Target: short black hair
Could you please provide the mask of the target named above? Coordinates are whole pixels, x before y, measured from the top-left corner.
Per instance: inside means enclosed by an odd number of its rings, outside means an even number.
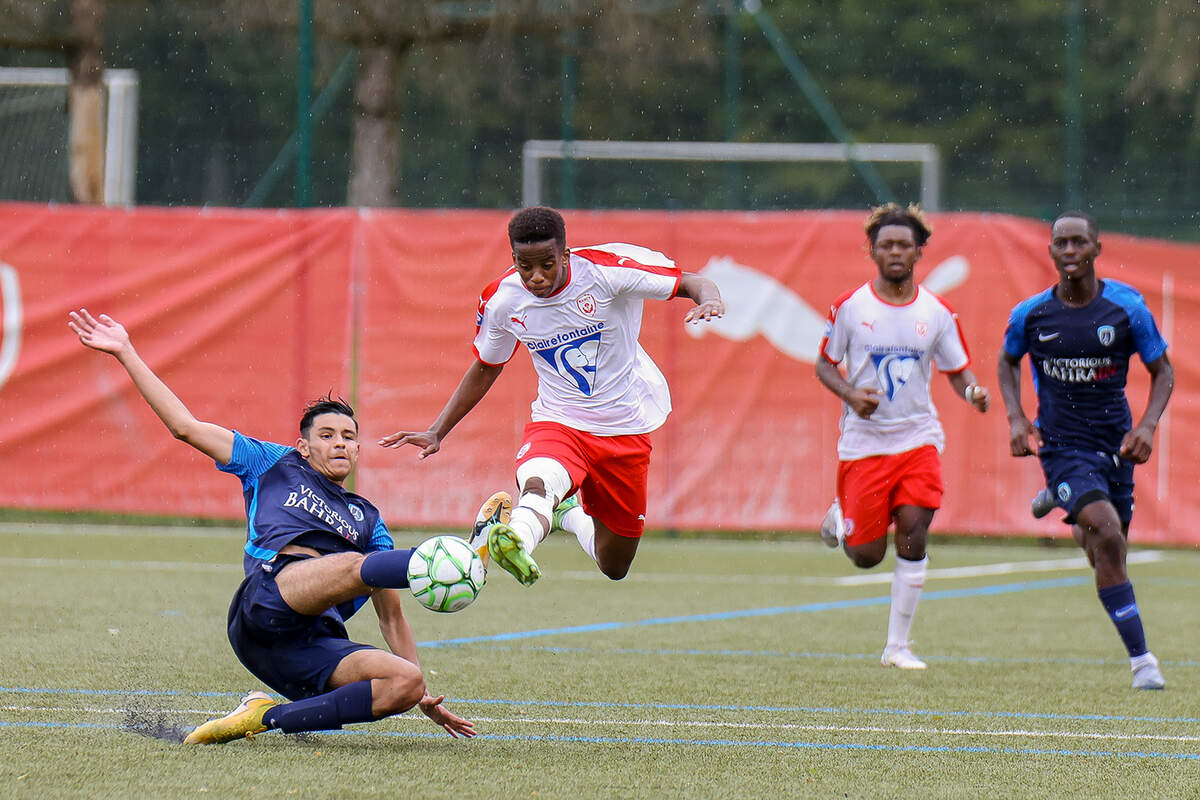
[[[887,225],[899,225],[909,227],[913,232],[915,244],[919,247],[924,245],[932,235],[933,230],[919,205],[910,203],[907,208],[902,208],[893,201],[873,208],[865,225],[868,240],[874,245],[880,229]]]
[[[542,242],[552,239],[562,248],[566,247],[565,223],[561,215],[556,211],[548,207],[536,206],[522,209],[511,218],[508,225],[509,240],[512,245]]]
[[[335,398],[330,393],[312,401],[305,406],[300,422],[300,437],[307,439],[315,418],[321,414],[332,413],[344,415],[354,420],[356,432],[358,425],[354,410],[341,396]]]
[[[1089,214],[1080,210],[1069,210],[1061,213],[1052,220],[1051,225],[1051,229],[1059,221],[1063,219],[1080,219],[1087,223],[1088,232],[1092,239],[1098,241],[1099,237],[1099,230],[1098,225],[1093,217]]]

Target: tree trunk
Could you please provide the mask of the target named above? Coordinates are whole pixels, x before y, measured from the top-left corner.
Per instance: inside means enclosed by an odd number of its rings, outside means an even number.
[[[104,0],[71,0],[71,30],[67,55],[70,78],[68,93],[69,125],[69,180],[76,201],[82,203],[102,203],[104,199],[104,134],[103,119],[104,107],[102,82],[103,68],[102,48]]]
[[[395,83],[396,64],[400,61],[401,53],[384,44],[370,44],[360,49],[360,62],[354,91],[355,109],[350,173],[346,203],[351,206],[392,206],[396,200],[396,186],[400,156],[400,101]]]

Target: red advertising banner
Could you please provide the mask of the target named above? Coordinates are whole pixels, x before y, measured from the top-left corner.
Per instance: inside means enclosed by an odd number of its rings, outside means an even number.
[[[392,525],[468,526],[478,503],[495,489],[513,489],[513,460],[536,388],[528,354],[518,352],[482,404],[423,462],[414,450],[384,451],[372,442],[394,430],[426,428],[471,364],[477,294],[510,265],[505,213],[492,211],[99,209],[0,204],[0,289],[3,293],[0,395],[0,507],[74,509],[235,518],[241,513],[238,483],[168,435],[112,359],[82,348],[65,324],[67,311],[83,306],[125,322],[140,353],[199,417],[262,438],[291,444],[304,402],[331,391],[357,403],[363,443],[356,489],[375,502]],[[813,365],[829,302],[875,275],[864,246],[864,212],[567,212],[569,246],[624,241],[655,248],[719,283],[730,310],[712,326],[683,326],[688,301],[646,302],[641,342],[670,381],[675,411],[654,435],[648,527],[685,530],[814,529],[833,496],[839,403],[815,378]],[[978,378],[993,390],[994,408],[980,416],[935,377],[934,395],[948,435],[943,461],[948,490],[934,530],[983,534],[1066,535],[1055,515],[1038,523],[1029,514],[1029,498],[1043,485],[1036,459],[1008,456],[1007,425],[995,385],[996,361],[1011,306],[1055,282],[1046,224],[1004,215],[933,214],[934,231],[917,276],[958,311]],[[1200,534],[1184,522],[1200,512],[1200,488],[1187,478],[1190,451],[1200,432],[1190,329],[1200,323],[1200,247],[1102,233],[1101,276],[1127,281],[1142,292],[1169,342],[1177,386],[1150,462],[1138,468],[1134,538],[1142,543],[1200,543]],[[1136,419],[1149,392],[1145,370],[1134,362],[1129,395]],[[1032,418],[1032,388],[1026,368],[1024,394]]]

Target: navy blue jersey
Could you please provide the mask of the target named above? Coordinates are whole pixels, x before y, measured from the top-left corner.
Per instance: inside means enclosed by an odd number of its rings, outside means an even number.
[[[1018,304],[1011,313],[1004,341],[1004,351],[1015,360],[1029,353],[1038,405],[1037,424],[1048,447],[1072,446],[1116,454],[1125,433],[1133,426],[1125,389],[1130,357],[1136,352],[1147,365],[1164,356],[1167,346],[1141,294],[1127,284],[1111,280],[1101,281],[1098,296],[1084,308],[1071,307],[1058,300],[1052,287]]]
[[[246,575],[263,562],[272,560],[284,546],[296,539],[323,554],[348,551],[367,552],[394,549],[393,541],[377,509],[367,500],[342,488],[318,472],[293,448],[248,437],[236,432],[230,463],[217,468],[239,477],[242,483],[248,521],[244,560]]]

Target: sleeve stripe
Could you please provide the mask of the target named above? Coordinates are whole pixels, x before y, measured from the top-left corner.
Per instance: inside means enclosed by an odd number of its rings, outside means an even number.
[[[668,266],[662,265],[651,265],[640,262],[628,256],[623,256],[603,250],[586,248],[571,251],[572,254],[577,255],[600,266],[618,267],[636,269],[655,274],[679,278],[682,272],[681,268],[677,265]]]
[[[472,343],[472,349],[478,362],[491,367],[502,366],[508,362],[516,353],[520,346],[520,342],[518,341],[509,357],[504,361],[496,363],[492,363],[481,357],[477,347]]]

